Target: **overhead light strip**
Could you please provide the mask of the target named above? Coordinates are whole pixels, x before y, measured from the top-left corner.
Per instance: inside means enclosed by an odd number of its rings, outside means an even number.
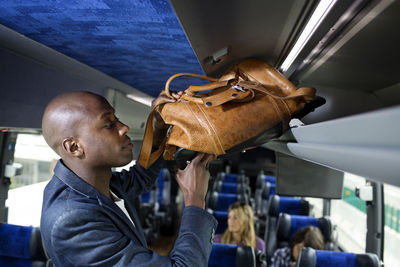
[[[126,97],[130,99],[143,104],[147,106],[151,107],[152,101],[155,98],[150,97],[138,96],[134,94],[126,94]]]
[[[395,1],[393,0],[382,0],[371,10],[344,35],[336,44],[319,59],[312,66],[304,75],[303,77],[307,77],[317,69],[324,63],[333,55],[344,45],[348,42],[358,33],[362,30],[379,15]]]
[[[300,36],[286,58],[282,64],[280,68],[282,72],[286,72],[292,64],[302,49],[329,12],[336,2],[338,0],[321,0],[312,15],[302,32]]]

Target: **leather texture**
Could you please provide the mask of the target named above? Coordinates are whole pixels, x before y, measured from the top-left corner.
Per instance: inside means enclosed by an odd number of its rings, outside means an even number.
[[[169,85],[173,79],[183,76],[189,76],[210,81],[210,83],[202,86],[191,86],[185,90],[184,95],[174,103],[162,103],[153,110],[148,119],[145,135],[139,159],[139,164],[147,169],[162,151],[166,160],[172,160],[176,147],[216,155],[222,155],[228,152],[232,152],[231,148],[235,147],[241,150],[255,147],[281,135],[287,128],[292,115],[301,110],[307,101],[313,100],[315,96],[315,89],[310,87],[297,88],[286,78],[266,62],[256,59],[247,59],[233,66],[221,77],[217,79],[201,75],[186,73],[179,73],[171,76],[166,83],[165,94],[172,98],[169,89]],[[155,111],[159,112],[165,124],[172,126],[164,146],[151,155],[153,133],[152,125],[153,115]]]

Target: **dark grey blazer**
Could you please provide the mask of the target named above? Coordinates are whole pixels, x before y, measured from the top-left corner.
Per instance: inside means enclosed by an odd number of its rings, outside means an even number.
[[[213,234],[216,228],[217,222],[211,215],[202,209],[193,206],[185,207],[183,211],[179,235],[169,256],[161,256],[148,249],[133,201],[140,194],[149,190],[156,180],[161,164],[160,160],[147,170],[137,165],[133,166],[130,170],[113,174],[110,184],[111,190],[125,201],[125,206],[135,224],[135,227],[115,203],[70,171],[60,160],[55,167],[54,176],[45,188],[41,221],[41,231],[44,245],[51,259],[57,267],[70,266],[207,266],[212,246]]]

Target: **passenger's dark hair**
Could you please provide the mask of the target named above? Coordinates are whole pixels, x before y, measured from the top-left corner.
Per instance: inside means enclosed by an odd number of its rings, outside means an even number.
[[[296,232],[293,237],[291,243],[291,250],[297,244],[304,242],[304,247],[310,247],[318,250],[322,250],[324,247],[324,239],[322,234],[320,230],[317,228],[313,226],[310,226],[303,228]]]

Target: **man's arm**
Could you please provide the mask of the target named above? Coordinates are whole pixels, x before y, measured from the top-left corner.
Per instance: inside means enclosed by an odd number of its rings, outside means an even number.
[[[185,208],[182,218],[182,224],[178,238],[172,251],[169,256],[162,256],[140,245],[139,241],[133,236],[128,236],[119,229],[110,218],[104,215],[101,209],[90,210],[78,209],[73,209],[63,214],[53,225],[51,231],[51,245],[54,250],[54,255],[50,255],[56,266],[177,266],[207,266],[209,256],[211,249],[211,243],[212,233],[216,226],[216,221],[212,216],[202,209],[193,206]]]
[[[151,166],[147,170],[139,165],[135,165],[130,167],[129,171],[123,170],[118,173],[113,173],[112,179],[115,179],[117,183],[121,186],[123,190],[131,195],[137,196],[143,193],[151,190],[164,164],[164,161],[160,155],[160,158]]]
[[[130,168],[130,172],[123,171],[119,174],[115,173],[113,178],[118,179],[123,188],[126,192],[130,191],[130,193],[135,195],[139,195],[145,192],[150,191],[163,165],[162,155],[158,160],[154,163],[147,169],[144,169],[141,165],[137,164]],[[169,126],[165,124],[159,113],[156,110],[153,125],[154,130],[153,133],[153,150],[157,150],[163,142],[166,137],[166,133]],[[170,102],[174,102],[182,96],[182,92],[173,94],[174,98],[169,98],[162,92],[157,98],[152,101],[152,109],[157,107],[161,103]]]

